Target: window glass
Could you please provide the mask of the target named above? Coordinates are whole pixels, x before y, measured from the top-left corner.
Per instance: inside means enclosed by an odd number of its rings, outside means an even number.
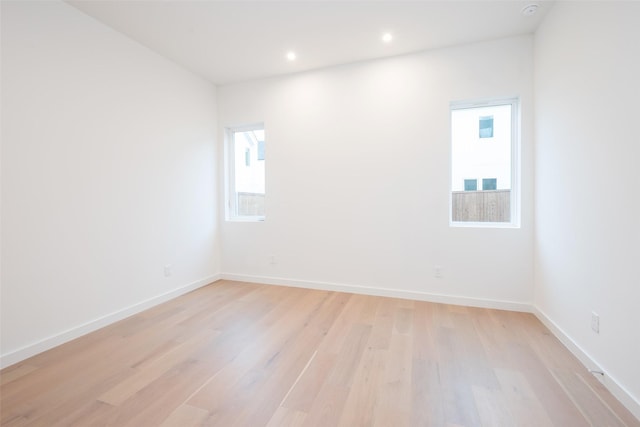
[[[480,116],[479,119],[479,138],[493,138],[493,116]]]
[[[477,179],[465,179],[464,182],[464,191],[476,191],[477,189]]]
[[[483,179],[482,182],[482,190],[486,191],[487,190],[497,190],[497,179],[493,178],[489,178],[491,179]]]
[[[229,188],[228,219],[252,219],[261,220],[265,217],[265,134],[262,126],[234,129],[228,129],[227,133],[228,155],[228,177]]]
[[[487,102],[481,104],[463,103],[451,103],[451,195],[450,218],[452,224],[495,223],[516,224],[516,201],[515,186],[516,166],[513,162],[517,138],[516,117],[517,99]],[[481,178],[482,189],[478,192],[478,182]]]

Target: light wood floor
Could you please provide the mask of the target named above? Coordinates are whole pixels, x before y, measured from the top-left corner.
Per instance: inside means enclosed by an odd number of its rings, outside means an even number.
[[[615,400],[533,315],[528,314],[332,292],[220,281],[5,369],[1,373],[1,426],[239,426],[562,426],[640,426],[639,422]]]

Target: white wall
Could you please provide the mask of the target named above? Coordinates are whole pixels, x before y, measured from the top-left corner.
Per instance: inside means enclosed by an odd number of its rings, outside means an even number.
[[[219,138],[224,127],[264,121],[266,136],[266,221],[258,223],[223,222],[222,231],[224,277],[335,288],[443,300],[436,295],[447,295],[446,301],[527,309],[532,301],[532,38],[524,36],[333,68],[286,77],[226,86],[218,88]],[[450,228],[448,224],[450,127],[449,106],[451,101],[517,96],[522,98],[523,205],[522,229]],[[444,278],[434,278],[434,265],[442,266]],[[273,254],[276,264],[269,263]]]
[[[61,2],[2,2],[2,318],[1,342],[2,362],[8,364],[168,297],[215,279],[219,269],[219,235],[215,194],[217,189],[215,137],[216,128],[215,87]],[[163,268],[170,263],[174,274],[165,279]]]
[[[640,277],[638,273],[640,258],[640,189],[640,148],[638,126],[640,115],[640,43],[640,2],[558,2],[549,13],[535,37],[536,187],[535,304],[547,322],[562,332],[570,346],[578,345],[585,357],[605,371],[607,384],[640,418]],[[600,315],[600,335],[592,332],[590,324],[592,310]]]

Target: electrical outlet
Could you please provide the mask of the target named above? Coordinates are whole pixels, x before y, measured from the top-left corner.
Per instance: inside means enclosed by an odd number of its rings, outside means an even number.
[[[434,266],[434,277],[437,278],[442,278],[443,276],[443,267],[441,266]]]
[[[170,277],[172,274],[172,266],[169,264],[164,266],[164,276],[166,277]]]
[[[599,316],[597,313],[593,312],[592,311],[591,322],[591,328],[594,332],[599,334]]]

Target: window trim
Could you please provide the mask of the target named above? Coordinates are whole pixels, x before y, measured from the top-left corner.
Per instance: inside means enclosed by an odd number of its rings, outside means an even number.
[[[264,123],[257,122],[255,123],[236,126],[228,126],[224,127],[224,159],[225,181],[225,221],[232,222],[264,222],[266,218],[266,211],[264,215],[238,215],[237,199],[232,196],[235,194],[235,170],[234,133],[241,132],[246,132],[256,130],[265,130]],[[265,162],[265,203],[266,201],[266,171],[267,167]],[[266,138],[266,131],[265,132],[265,140]]]
[[[451,101],[449,108],[449,176],[448,209],[449,227],[454,228],[521,228],[521,159],[520,155],[521,147],[521,118],[520,107],[521,101],[519,97],[493,98],[469,101]],[[511,105],[511,191],[510,206],[511,218],[510,222],[489,222],[453,221],[453,184],[452,180],[453,158],[452,129],[452,118],[454,110],[470,109],[482,107],[500,106],[503,105]]]

